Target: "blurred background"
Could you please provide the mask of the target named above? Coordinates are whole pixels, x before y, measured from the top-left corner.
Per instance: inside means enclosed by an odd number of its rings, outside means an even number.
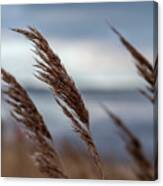
[[[107,163],[106,165],[112,166],[113,173],[108,176],[114,179],[119,179],[134,178],[134,175],[127,176],[130,172],[129,166],[131,161],[125,149],[124,144],[111,120],[100,106],[102,102],[125,121],[127,125],[141,141],[148,157],[153,163],[153,145],[154,141],[153,120],[153,108],[151,103],[138,92],[138,88],[144,88],[146,84],[138,75],[134,64],[134,60],[122,45],[118,39],[105,23],[107,19],[152,63],[154,58],[153,45],[153,2],[127,2],[125,3],[98,3],[66,4],[18,5],[2,5],[1,13],[2,17],[1,52],[2,66],[13,75],[26,89],[39,110],[43,115],[46,123],[53,136],[58,149],[65,158],[70,157],[66,167],[69,167],[70,161],[74,178],[87,178],[86,169],[89,173],[89,168],[78,170],[77,165],[88,166],[88,161],[81,160],[79,154],[85,154],[83,157],[87,158],[85,146],[78,137],[72,130],[70,123],[56,104],[52,95],[46,86],[34,77],[34,54],[29,50],[33,47],[25,38],[11,31],[10,28],[25,28],[30,25],[35,27],[46,37],[54,51],[58,54],[61,60],[68,72],[74,80],[80,91],[90,113],[91,126],[92,134],[98,150],[100,154]],[[27,143],[15,122],[11,117],[9,112],[10,108],[4,101],[4,96],[2,96],[2,176],[30,176],[34,177],[41,176],[28,157],[30,147]],[[25,163],[20,165],[20,161]],[[126,175],[123,174],[125,168]],[[72,158],[74,163],[72,167]],[[117,165],[119,172],[117,174]]]

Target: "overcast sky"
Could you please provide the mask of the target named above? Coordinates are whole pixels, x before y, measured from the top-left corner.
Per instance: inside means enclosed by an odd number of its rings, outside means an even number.
[[[136,88],[144,85],[144,81],[139,78],[134,67],[134,60],[122,45],[116,36],[108,27],[106,23],[106,18],[138,49],[152,62],[153,56],[153,2],[127,2],[125,3],[120,3],[68,4],[29,5],[2,5],[2,45],[1,49],[2,65],[3,67],[17,77],[20,82],[26,86],[42,86],[42,84],[33,76],[34,70],[32,66],[35,63],[33,57],[34,56],[30,50],[33,46],[25,38],[9,30],[9,28],[18,27],[23,28],[29,25],[33,25],[41,31],[47,39],[54,50],[60,57],[67,70],[81,89],[93,88],[104,89],[121,89]]]

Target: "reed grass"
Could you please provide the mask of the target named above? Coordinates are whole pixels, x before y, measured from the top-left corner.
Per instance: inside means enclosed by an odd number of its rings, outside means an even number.
[[[103,104],[102,103],[102,107],[107,114],[112,120],[116,127],[118,127],[120,131],[121,137],[124,142],[125,143],[127,152],[128,152],[134,161],[136,166],[138,169],[139,170],[134,169],[134,171],[138,178],[144,180],[149,180],[153,179],[153,171],[152,173],[153,168],[150,162],[147,158],[144,152],[143,147],[141,142],[133,133],[127,126],[125,122],[119,117],[110,110]]]
[[[71,120],[72,127],[86,145],[90,155],[98,172],[99,178],[104,178],[103,168],[101,160],[91,134],[89,118],[89,113],[84,102],[79,90],[61,62],[60,58],[53,51],[45,38],[36,28],[28,27],[28,29],[11,29],[23,35],[34,44],[34,49],[36,64],[35,63],[36,72],[35,76],[40,80],[48,85],[54,95],[56,102],[62,110],[66,117]],[[68,177],[64,170],[60,157],[55,149],[53,145],[53,140],[47,128],[41,115],[28,95],[25,89],[18,83],[14,77],[3,69],[2,70],[2,79],[8,85],[8,89],[3,92],[9,97],[6,101],[12,106],[11,114],[16,119],[23,129],[26,135],[33,143],[35,147],[35,151],[33,153],[33,159],[39,168],[41,172],[49,177],[62,178],[68,178]],[[126,125],[124,121],[110,110],[104,105],[101,106],[118,128],[125,143],[127,152],[130,154],[136,166],[135,173],[138,179],[145,180],[150,180],[154,179],[153,172],[153,167],[144,152],[143,147],[141,142]],[[156,59],[154,67],[151,64],[134,46],[130,43],[108,22],[108,24],[111,29],[119,38],[121,42],[134,58],[137,62],[135,64],[139,75],[147,82],[146,90],[138,90],[154,104],[157,96],[158,56]]]
[[[7,96],[6,101],[10,106],[12,106],[11,114],[15,120],[16,120],[26,136],[27,139],[31,141],[34,146],[34,150],[32,153],[32,158],[34,162],[41,172],[45,174],[47,176],[53,178],[67,178],[66,174],[64,172],[60,158],[57,152],[54,147],[52,137],[47,128],[44,122],[43,118],[30,98],[26,91],[17,81],[11,74],[7,72],[2,68],[1,70],[2,78],[4,82],[7,86],[3,93]]]
[[[133,46],[125,37],[121,34],[108,22],[107,22],[109,26],[112,30],[120,39],[120,40],[125,47],[136,60],[136,65],[139,75],[144,79],[147,84],[146,88],[147,90],[148,91],[140,90],[139,91],[140,93],[146,97],[152,102],[154,111],[154,120],[155,124],[154,126],[155,138],[155,150],[156,148],[155,157],[156,161],[155,162],[155,168],[156,166],[155,172],[159,171],[158,170],[158,138],[157,140],[158,132],[158,118],[157,120],[158,114],[158,72],[158,53],[156,56],[153,66],[151,62],[150,62],[134,47]]]
[[[29,27],[29,30],[17,29],[12,29],[12,30],[24,35],[25,37],[34,43],[34,47],[35,49],[33,51],[39,59],[37,58],[36,60],[37,64],[35,65],[37,72],[36,77],[50,86],[53,90],[54,95],[58,98],[58,100],[63,102],[71,111],[72,112],[74,117],[81,121],[88,129],[89,127],[89,115],[84,103],[78,90],[74,82],[70,77],[67,72],[60,60],[58,56],[53,52],[49,45],[47,41],[40,32],[38,32],[35,28]]]
[[[138,73],[145,81],[147,83],[146,90],[139,90],[140,93],[146,97],[147,97],[153,104],[155,100],[155,96],[154,92],[156,91],[155,88],[155,84],[157,77],[157,73],[158,55],[156,58],[155,65],[155,69],[153,66],[146,58],[146,57],[137,50],[122,34],[112,25],[111,25],[109,21],[107,19],[107,23],[108,25],[114,33],[118,36],[120,40],[123,45],[131,55],[136,61],[135,60],[135,65],[137,69]]]
[[[67,72],[60,60],[60,58],[53,52],[44,36],[36,29],[28,26],[28,30],[22,29],[11,29],[23,35],[33,43],[35,48],[34,52],[37,58],[35,67],[37,72],[36,77],[40,80],[44,82],[49,86],[53,93],[57,103],[62,109],[64,113],[72,122],[72,126],[75,132],[79,134],[81,139],[82,139],[88,148],[89,153],[92,158],[95,165],[97,169],[99,174],[99,179],[104,177],[103,173],[101,160],[93,140],[89,126],[89,114],[87,110],[83,100],[74,82]]]

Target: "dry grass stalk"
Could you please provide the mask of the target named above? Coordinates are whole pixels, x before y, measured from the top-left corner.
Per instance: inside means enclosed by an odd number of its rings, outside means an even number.
[[[125,142],[128,153],[130,154],[134,161],[139,171],[134,170],[138,178],[144,180],[149,180],[153,179],[152,171],[153,169],[151,164],[148,159],[147,159],[145,154],[144,154],[142,145],[139,139],[129,130],[124,122],[116,115],[112,112],[104,105],[102,105],[102,107],[106,113],[110,116],[113,121],[114,124],[119,128],[122,135],[121,137]]]
[[[62,167],[61,162],[57,153],[53,146],[53,141],[51,136],[44,122],[42,117],[38,111],[34,104],[28,95],[25,89],[18,83],[14,77],[3,69],[1,71],[3,80],[7,85],[7,89],[2,92],[7,95],[6,101],[12,106],[12,110],[11,113],[12,115],[20,125],[26,135],[27,139],[28,137],[34,146],[34,151],[32,156],[34,160],[34,161],[42,173],[44,173],[47,177],[58,178],[67,178],[67,177],[64,172]]]
[[[108,24],[111,29],[119,38],[121,42],[130,53],[133,57],[135,60],[136,58],[136,64],[135,64],[139,74],[147,83],[147,87],[146,85],[147,91],[141,90],[140,93],[144,95],[146,97],[153,103],[155,99],[154,93],[155,91],[155,80],[157,77],[156,71],[154,69],[150,62],[130,43],[129,43],[125,37],[123,37],[121,33],[117,31],[118,30],[114,27],[107,21]],[[157,62],[158,60],[158,56],[156,60]]]
[[[48,43],[41,33],[34,28],[29,27],[29,30],[17,29],[12,30],[22,34],[34,43],[35,51],[36,55],[41,59],[36,59],[37,64],[35,65],[37,69],[38,74],[35,76],[39,79],[49,85],[53,92],[56,100],[58,104],[62,109],[66,116],[72,121],[72,125],[75,130],[86,144],[97,169],[99,170],[100,178],[103,178],[103,174],[101,162],[99,155],[97,151],[90,132],[89,125],[89,115],[84,103],[78,90],[76,87],[74,82],[67,73],[58,56],[53,52]]]

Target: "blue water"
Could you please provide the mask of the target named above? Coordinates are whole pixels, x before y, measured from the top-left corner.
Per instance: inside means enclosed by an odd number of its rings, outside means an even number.
[[[104,156],[109,156],[113,159],[119,159],[123,160],[128,158],[125,147],[124,143],[120,137],[118,130],[115,126],[112,121],[107,115],[101,107],[100,104],[101,103],[105,104],[106,106],[120,117],[121,117],[128,127],[141,141],[143,145],[144,149],[148,156],[151,160],[153,159],[154,141],[155,137],[153,127],[154,127],[153,116],[153,107],[151,103],[139,93],[136,91],[114,91],[110,92],[100,91],[83,91],[82,96],[85,102],[90,114],[90,124],[92,133],[94,140],[97,145],[98,151]],[[54,136],[54,140],[57,144],[62,139],[68,140],[79,146],[85,146],[81,144],[80,138],[72,131],[71,122],[67,119],[60,108],[56,104],[52,94],[47,91],[30,89],[28,91],[32,99],[37,106],[39,111],[43,114],[44,119],[49,129]],[[2,118],[7,121],[10,117],[9,108],[5,105],[2,96]],[[8,129],[12,128],[10,125]]]

